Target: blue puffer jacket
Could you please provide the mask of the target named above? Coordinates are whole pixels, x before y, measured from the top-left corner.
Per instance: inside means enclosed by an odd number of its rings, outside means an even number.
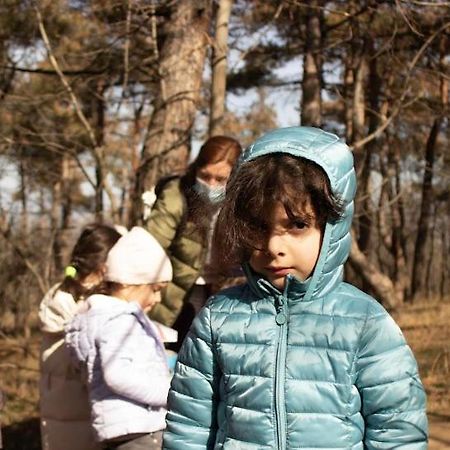
[[[334,135],[313,128],[297,127],[272,131],[264,136],[246,150],[241,163],[267,153],[285,152],[314,161],[324,169],[330,180],[333,192],[345,202],[345,214],[337,223],[326,225],[320,255],[313,274],[304,283],[288,275],[283,293],[246,267],[248,284],[223,291],[211,299],[195,320],[181,350],[169,397],[169,409],[164,444],[164,449],[237,449],[241,450],[272,449],[402,449],[415,450],[427,448],[427,421],[425,413],[425,393],[419,377],[416,362],[397,325],[380,304],[356,288],[342,281],[343,265],[350,250],[350,229],[356,183],[352,155],[345,144]]]

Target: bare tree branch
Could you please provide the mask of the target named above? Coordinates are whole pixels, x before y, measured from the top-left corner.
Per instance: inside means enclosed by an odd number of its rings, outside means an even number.
[[[411,62],[404,84],[404,89],[400,97],[396,103],[390,116],[382,124],[382,125],[373,132],[364,138],[356,142],[352,146],[353,150],[359,149],[374,139],[380,136],[405,105],[403,103],[410,89],[409,82],[413,74],[414,69],[422,55],[435,38],[446,29],[450,27],[450,22],[447,22],[430,36],[421,47]]]
[[[29,259],[18,245],[11,239],[10,232],[10,226],[6,224],[4,218],[1,218],[0,233],[5,240],[22,260],[27,268],[32,274],[35,278],[37,282],[42,295],[45,295],[49,288],[49,286],[44,278],[40,275],[40,271]]]
[[[423,34],[418,31],[414,26],[410,20],[407,16],[406,13],[402,7],[400,3],[401,3],[400,0],[395,0],[395,3],[399,12],[408,26],[413,32],[413,33],[423,37]]]
[[[450,2],[446,1],[438,2],[440,1],[430,2],[425,1],[405,0],[400,0],[402,3],[419,5],[420,6],[439,7],[448,7],[450,6]]]
[[[47,75],[56,76],[60,74],[55,70],[39,68],[28,68],[16,66],[6,65],[0,65],[0,69],[8,70],[26,73],[31,73]],[[75,70],[66,70],[62,71],[63,75],[66,76],[92,75],[100,75],[105,73],[106,67],[105,70],[89,70],[85,69]]]
[[[87,132],[93,148],[95,152],[97,145],[97,141],[93,130],[83,112],[76,96],[61,69],[53,53],[45,27],[43,21],[41,13],[38,7],[35,6],[36,15],[37,17],[39,30],[48,54],[49,59],[61,82],[68,93],[77,115]]]

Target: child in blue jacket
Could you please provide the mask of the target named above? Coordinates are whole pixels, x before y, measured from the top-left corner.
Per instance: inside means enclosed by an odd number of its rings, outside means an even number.
[[[293,127],[268,132],[246,150],[228,184],[226,200],[219,217],[217,233],[220,254],[226,261],[243,263],[248,283],[221,292],[211,299],[195,320],[180,352],[169,396],[169,409],[163,447],[168,450],[195,449],[283,450],[288,449],[396,449],[421,450],[427,448],[427,425],[424,390],[420,380],[415,359],[398,326],[378,302],[353,286],[342,281],[343,266],[350,251],[350,232],[356,183],[352,155],[347,146],[334,135],[315,128]]]

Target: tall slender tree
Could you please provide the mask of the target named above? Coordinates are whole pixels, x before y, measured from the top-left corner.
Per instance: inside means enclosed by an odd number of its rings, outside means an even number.
[[[211,96],[210,106],[209,133],[210,136],[223,134],[224,128],[224,119],[226,96],[226,91],[228,47],[228,24],[234,0],[220,0],[217,10],[215,20],[215,32],[212,50]]]
[[[208,34],[211,21],[212,6],[210,0],[181,0],[171,4],[171,14],[164,24],[165,38],[160,54],[159,65],[159,90],[154,101],[154,109],[147,130],[134,185],[132,210],[130,216],[130,225],[139,222],[142,215],[141,194],[153,186],[159,175],[182,170],[186,165],[189,152],[191,130],[199,102],[202,77],[208,43]]]

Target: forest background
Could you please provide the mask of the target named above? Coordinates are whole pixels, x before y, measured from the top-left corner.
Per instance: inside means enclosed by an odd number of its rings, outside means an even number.
[[[343,137],[353,150],[358,174],[358,189],[352,248],[345,277],[370,292],[398,317],[411,337],[427,387],[432,409],[436,414],[450,414],[449,339],[445,332],[449,313],[450,173],[448,97],[450,40],[450,2],[442,1],[215,0],[0,0],[0,311],[1,343],[0,384],[8,400],[3,422],[12,425],[36,415],[37,343],[37,307],[44,293],[60,277],[81,226],[94,220],[130,226],[141,223],[146,208],[141,198],[162,176],[183,171],[194,149],[210,135],[225,134],[238,138],[244,146],[266,131],[284,124],[320,126]]]

